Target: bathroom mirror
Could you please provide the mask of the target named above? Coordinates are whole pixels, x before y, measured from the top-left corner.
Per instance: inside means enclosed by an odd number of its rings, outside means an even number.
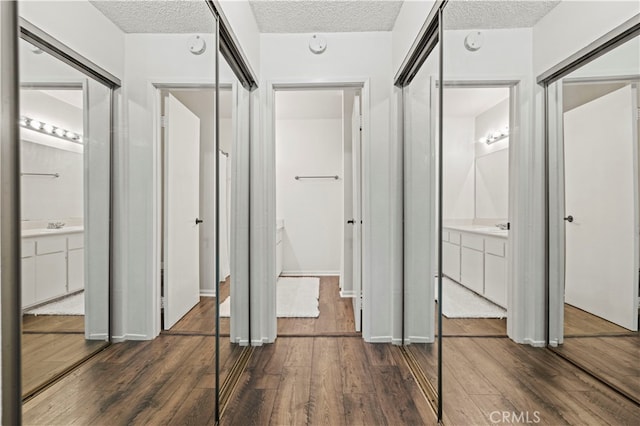
[[[27,398],[107,345],[110,340],[109,310],[110,254],[110,184],[111,90],[25,40],[19,40],[20,73],[20,101],[22,280],[23,338],[22,355],[22,396]]]
[[[548,87],[549,157],[549,231],[550,235],[549,270],[549,345],[557,353],[600,379],[632,400],[640,402],[639,374],[640,336],[638,332],[638,273],[640,261],[639,230],[639,193],[640,181],[638,176],[640,123],[638,117],[640,74],[640,36],[636,37],[584,65],[566,72]]]

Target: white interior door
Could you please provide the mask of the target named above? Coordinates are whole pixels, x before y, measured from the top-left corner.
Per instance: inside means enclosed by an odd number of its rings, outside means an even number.
[[[352,157],[353,161],[352,168],[352,196],[353,204],[352,208],[353,216],[353,269],[352,273],[353,279],[353,288],[355,296],[353,300],[354,316],[356,331],[361,331],[362,294],[361,247],[362,225],[361,200],[361,128],[360,97],[355,95],[352,119]]]
[[[565,302],[631,330],[638,330],[638,274],[636,238],[635,207],[637,198],[634,174],[636,150],[633,125],[635,127],[633,93],[629,85],[564,113],[565,189],[565,229],[566,239]]]
[[[169,94],[165,100],[164,188],[164,289],[164,328],[169,329],[199,302],[199,228],[196,221],[199,213],[199,163],[200,119],[173,96]]]

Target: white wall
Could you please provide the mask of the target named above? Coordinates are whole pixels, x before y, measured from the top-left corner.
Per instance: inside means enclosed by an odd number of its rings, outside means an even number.
[[[474,173],[475,150],[474,135],[474,117],[467,117],[444,116],[443,122],[443,220],[448,221],[472,220],[475,216],[474,195],[475,178]]]
[[[481,138],[486,137],[489,133],[501,130],[509,125],[509,98],[478,115],[475,119],[475,135],[474,139],[475,153],[475,219],[494,219],[498,221],[506,221],[508,217],[508,197],[509,183],[508,179],[509,169],[509,157],[508,153],[509,137],[488,145],[477,141]]]
[[[564,0],[534,26],[533,31],[533,69],[534,75],[539,75],[623,23],[640,12],[640,2],[634,1],[580,1]]]
[[[19,15],[24,18],[74,50],[117,77],[122,78],[124,71],[124,33],[86,0],[68,1],[50,1],[22,1],[19,5]]]
[[[261,34],[261,87],[266,87],[268,82],[313,82],[370,79],[370,101],[363,109],[370,109],[371,115],[363,130],[366,140],[363,147],[364,175],[364,257],[365,261],[363,283],[365,295],[365,314],[363,336],[366,340],[391,341],[391,307],[392,283],[398,288],[397,280],[392,277],[392,264],[399,261],[399,250],[397,246],[391,246],[392,236],[399,232],[400,225],[398,208],[389,202],[393,195],[390,188],[400,179],[399,172],[391,167],[398,155],[397,141],[390,138],[389,120],[392,72],[391,67],[391,33],[372,32],[368,33],[340,33],[326,34],[328,48],[322,55],[315,55],[308,50],[309,34]],[[269,183],[264,180],[260,183],[268,194]],[[262,91],[267,106],[268,93]],[[266,132],[269,124],[263,121]],[[262,186],[255,188],[260,192]]]
[[[394,76],[399,70],[402,63],[409,51],[435,3],[433,0],[414,0],[412,1],[404,1],[395,23],[392,33],[392,69]]]
[[[276,121],[276,216],[284,221],[283,252],[283,274],[298,275],[339,275],[342,232],[343,201],[342,196],[344,178],[342,174],[342,119],[282,119]],[[304,180],[295,180],[296,175],[339,175],[342,179]]]

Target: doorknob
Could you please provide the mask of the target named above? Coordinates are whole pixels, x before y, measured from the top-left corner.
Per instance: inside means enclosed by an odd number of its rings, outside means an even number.
[[[202,221],[204,220],[202,220],[198,218],[195,219],[195,224],[197,225],[204,222]]]
[[[349,220],[346,222],[349,224],[355,224],[355,220],[353,219]]]
[[[565,216],[564,220],[570,222],[570,223],[574,221],[574,219],[572,215],[570,215],[566,217]]]

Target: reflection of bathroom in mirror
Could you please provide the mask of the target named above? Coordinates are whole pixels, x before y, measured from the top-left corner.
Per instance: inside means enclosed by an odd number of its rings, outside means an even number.
[[[95,82],[26,41],[20,41],[21,76],[20,103],[22,280],[23,340],[23,396],[28,396],[103,347],[108,342],[108,238],[108,204],[109,160],[108,151],[109,129],[109,112],[102,107],[108,105],[109,89]]]
[[[556,305],[560,309],[552,326],[558,333],[550,339],[557,352],[591,372],[635,401],[640,401],[640,389],[638,385],[640,343],[638,329],[638,302],[640,254],[638,241],[639,217],[638,135],[640,130],[638,116],[640,73],[640,41],[637,37],[567,75],[551,86],[559,95],[549,100],[556,103],[561,139],[562,158],[558,156],[563,179],[558,182],[559,197],[564,203],[559,232],[564,240],[559,264],[563,266],[563,302]]]
[[[443,119],[443,289],[443,334],[506,335],[507,297],[507,257],[509,189],[509,131],[510,91],[509,87],[452,86],[445,83]]]

